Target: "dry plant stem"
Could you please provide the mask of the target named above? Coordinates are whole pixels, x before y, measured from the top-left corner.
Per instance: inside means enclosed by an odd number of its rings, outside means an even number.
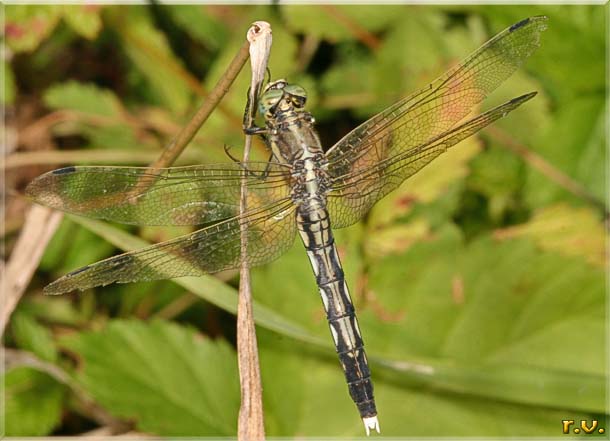
[[[61,212],[35,205],[28,212],[23,228],[7,264],[0,283],[5,293],[0,312],[0,335],[3,335],[5,328],[12,313],[20,299],[37,267],[48,242],[58,226],[63,216]]]
[[[113,439],[127,439],[131,440],[136,439],[142,439],[146,440],[151,439],[157,439],[155,436],[135,431],[129,431],[122,433],[117,434],[114,428],[106,426],[102,426],[93,430],[76,435],[79,439],[86,438],[99,440],[100,439],[105,439],[112,436]]]
[[[237,337],[238,365],[240,377],[241,401],[238,422],[238,441],[257,441],[265,439],[262,400],[262,387],[256,335],[253,314],[249,267],[247,261],[247,224],[241,223],[241,259],[237,322]],[[255,22],[249,30],[247,35],[250,46],[250,53],[252,72],[249,101],[250,108],[246,109],[246,123],[249,127],[253,121],[258,92],[264,79],[271,43],[271,29],[267,22]],[[246,175],[242,180],[240,204],[240,214],[246,213],[247,209]],[[247,163],[251,146],[252,136],[246,135],[243,162]]]
[[[586,201],[602,211],[605,218],[610,218],[610,213],[605,203],[592,194],[581,184],[554,166],[542,157],[525,146],[515,141],[509,136],[498,128],[490,127],[487,130],[492,136],[502,143],[502,145],[520,157],[531,166],[536,169],[552,181],[571,193],[576,196]]]

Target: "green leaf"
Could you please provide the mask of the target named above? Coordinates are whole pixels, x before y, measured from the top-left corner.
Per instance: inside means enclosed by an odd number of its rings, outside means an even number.
[[[75,81],[68,81],[64,83],[54,85],[46,90],[43,98],[46,105],[55,109],[66,109],[78,111],[90,115],[95,115],[118,119],[121,111],[121,103],[112,91],[100,88],[92,83],[82,83]]]
[[[17,368],[4,373],[5,421],[5,436],[42,436],[49,435],[60,422],[63,398],[65,391],[65,387],[58,383],[46,374],[30,368]]]
[[[347,39],[356,39],[363,28],[370,31],[379,31],[383,30],[400,16],[402,6],[391,6],[375,7],[356,5],[283,5],[282,14],[290,29],[306,34],[324,38],[334,42]]]
[[[590,263],[603,268],[607,263],[606,249],[605,245],[606,229],[603,222],[599,217],[597,213],[586,207],[577,208],[562,203],[541,208],[529,222],[512,227],[496,231],[495,237],[501,239],[528,237],[532,238],[540,248],[568,256],[577,256],[582,257]]]
[[[164,11],[171,15],[174,20],[189,33],[189,35],[203,44],[209,49],[215,50],[221,48],[226,41],[229,35],[228,29],[220,22],[207,13],[205,5],[173,5],[165,8]]]
[[[108,149],[116,149],[117,147],[124,150],[131,149],[132,152],[137,151],[138,147],[134,148],[131,147],[141,143],[134,132],[133,128],[123,123],[114,125],[104,125],[96,127],[90,127],[84,126],[82,129],[83,134],[89,138],[89,147],[93,148]]]
[[[481,153],[478,157],[473,160],[471,164],[471,173],[468,178],[468,186],[491,198],[498,196],[501,197],[508,197],[514,192],[518,190],[521,183],[522,168],[518,157],[512,153],[504,149],[498,148],[490,148]]]
[[[62,18],[73,30],[81,36],[91,40],[95,39],[98,35],[102,27],[102,23],[100,15],[101,7],[98,5],[62,5]]]
[[[81,83],[74,81],[54,85],[46,90],[43,98],[47,106],[59,110],[70,110],[78,112],[77,116],[54,127],[54,132],[63,135],[70,135],[74,134],[87,137],[92,147],[119,148],[131,147],[138,144],[134,127],[125,119],[125,112],[117,96],[110,90],[100,88],[91,83]]]
[[[78,308],[78,302],[75,302],[67,296],[62,298],[36,295],[24,298],[19,305],[19,310],[22,310],[33,317],[44,322],[77,327],[85,325],[90,317],[82,312],[82,308]]]
[[[364,248],[368,257],[373,258],[379,258],[389,254],[404,252],[406,250],[415,243],[431,238],[431,227],[428,221],[420,217],[414,219],[408,223],[392,225],[377,229],[371,236],[364,241]]]
[[[11,319],[11,327],[13,336],[18,346],[22,349],[33,352],[40,359],[53,362],[57,360],[57,349],[51,333],[49,329],[41,325],[29,314],[19,309],[13,315]]]
[[[468,190],[473,190],[489,199],[489,210],[490,218],[499,223],[504,215],[516,209],[518,205],[517,197],[523,184],[526,171],[522,162],[514,153],[502,148],[493,147],[484,151],[471,162],[471,172],[467,179]]]
[[[389,257],[371,268],[369,289],[378,294],[379,303],[375,310],[361,313],[361,326],[369,344],[386,357],[404,359],[423,357],[451,361],[452,371],[478,365],[481,373],[475,379],[483,377],[489,368],[504,373],[502,392],[491,396],[508,401],[518,401],[556,407],[603,412],[604,393],[600,393],[604,373],[604,319],[605,301],[603,272],[580,261],[537,251],[529,241],[509,241],[498,243],[486,237],[463,249],[457,239],[446,234],[436,241],[417,245],[401,256]],[[471,393],[490,397],[490,386],[475,381],[469,384],[458,381]],[[517,373],[522,368],[531,368],[529,380],[525,383]],[[379,321],[379,310],[394,312],[393,319]],[[582,341],[577,351],[566,351],[566,342]]]
[[[141,75],[146,79],[149,85],[147,91],[153,99],[171,110],[174,114],[183,114],[190,103],[190,93],[185,69],[172,52],[170,47],[163,33],[155,27],[146,9],[141,6],[125,6],[121,8],[113,10],[109,20],[112,27],[120,36],[124,50]]]
[[[590,193],[601,200],[605,200],[605,150],[606,136],[604,127],[607,120],[605,108],[605,98],[603,94],[594,94],[587,96],[582,96],[571,100],[570,105],[559,108],[551,124],[546,131],[540,133],[539,141],[535,144],[537,152],[555,167],[577,181],[583,184]],[[566,198],[566,191],[536,170],[530,169],[529,178],[527,184],[527,200],[531,207],[539,207],[558,200]]]
[[[8,46],[13,50],[17,52],[30,52],[37,48],[43,40],[47,38],[58,22],[61,10],[61,6],[57,5],[24,5],[12,4],[14,5],[4,5],[5,17],[4,29]]]
[[[136,421],[139,430],[163,436],[234,436],[239,404],[239,386],[235,354],[227,343],[202,338],[193,331],[168,322],[156,321],[148,323],[114,320],[103,331],[82,333],[65,338],[61,341],[82,358],[82,368],[75,378],[98,402],[114,415]]]
[[[424,86],[444,71],[447,41],[453,41],[458,38],[458,33],[453,30],[449,39],[434,38],[443,30],[443,19],[437,14],[424,12],[416,15],[395,13],[390,7],[389,14],[394,15],[392,23],[384,29],[384,38],[378,50],[370,52],[358,42],[351,42],[338,45],[334,64],[323,74],[321,86],[327,95],[324,103],[331,108],[349,107],[360,118],[365,119],[382,110],[407,95]],[[422,34],[430,37],[423,39],[419,38]],[[375,10],[386,10],[384,6]],[[376,14],[369,8],[368,13]]]

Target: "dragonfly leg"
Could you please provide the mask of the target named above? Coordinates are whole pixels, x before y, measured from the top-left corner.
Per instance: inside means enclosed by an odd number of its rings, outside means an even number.
[[[226,144],[224,146],[224,150],[226,154],[233,162],[237,164],[250,175],[258,178],[264,181],[268,177],[271,167],[272,160],[274,162],[274,156],[272,152],[266,164],[266,168],[259,174],[248,169],[247,165],[234,156],[230,152],[230,146]]]
[[[271,72],[268,66],[267,66],[266,70],[267,78],[267,83],[270,83],[271,81]]]
[[[225,153],[234,163],[238,164],[242,164],[240,160],[232,155],[230,152],[231,147],[225,143],[224,148]]]
[[[246,135],[264,135],[268,133],[268,132],[267,128],[264,128],[253,125],[248,127],[244,125],[243,130]]]
[[[267,164],[261,175],[261,180],[265,180],[268,176],[270,171],[272,161],[273,162],[277,162],[277,160],[273,152],[272,151],[268,160],[267,159]]]
[[[257,177],[261,180],[266,180],[269,175],[271,169],[271,165],[272,163],[276,163],[278,162],[273,153],[272,151],[271,153],[264,170],[258,175],[254,172],[250,172],[253,176]]]
[[[247,103],[244,112],[242,123],[243,130],[246,135],[263,135],[267,133],[267,129],[256,126],[253,121],[254,115],[254,109],[251,109],[251,104],[250,89],[249,87],[247,97]],[[252,122],[250,122],[250,112],[252,112]]]

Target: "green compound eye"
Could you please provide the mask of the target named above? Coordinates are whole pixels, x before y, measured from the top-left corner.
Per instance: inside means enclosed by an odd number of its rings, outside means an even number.
[[[307,92],[301,86],[295,85],[287,85],[284,89],[286,93],[290,95],[294,104],[298,107],[302,107],[305,105],[307,98]]]
[[[284,93],[284,91],[280,89],[270,89],[265,92],[261,98],[259,104],[259,113],[264,116],[268,111],[276,105],[282,97]]]
[[[305,90],[301,86],[289,84],[283,89],[289,94],[297,97],[301,97],[305,99],[307,98],[307,94]]]

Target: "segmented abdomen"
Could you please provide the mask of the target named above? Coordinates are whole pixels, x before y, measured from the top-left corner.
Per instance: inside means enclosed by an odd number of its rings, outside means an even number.
[[[330,329],[335,345],[348,385],[350,394],[358,409],[362,418],[369,418],[377,415],[373,394],[373,389],[367,360],[359,327],[333,237],[327,210],[321,200],[310,200],[300,205],[297,211],[297,227],[305,247],[314,272],[326,313]]]

